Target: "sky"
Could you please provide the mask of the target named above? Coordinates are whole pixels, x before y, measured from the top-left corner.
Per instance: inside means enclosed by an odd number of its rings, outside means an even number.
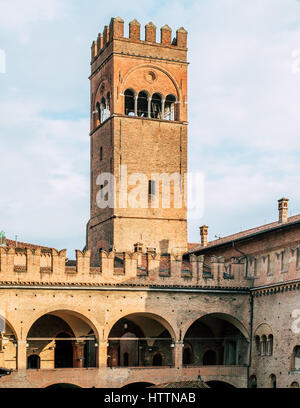
[[[209,240],[277,220],[277,200],[283,197],[289,198],[289,216],[300,213],[299,175],[300,169],[300,2],[296,0],[214,0],[130,1],[110,0],[110,2],[69,0],[0,0],[0,141],[1,163],[0,192],[0,229],[5,231],[7,237],[14,238],[17,234],[19,240],[68,250],[71,257],[74,249],[82,249],[85,244],[85,230],[89,215],[89,99],[90,49],[92,42],[113,17],[120,16],[125,20],[125,35],[128,36],[128,23],[136,18],[143,26],[152,20],[158,29],[166,23],[173,29],[173,35],[182,26],[188,30],[189,90],[189,171],[204,174],[204,209],[202,217],[189,220],[189,242],[200,242],[199,227],[204,224],[209,225]]]

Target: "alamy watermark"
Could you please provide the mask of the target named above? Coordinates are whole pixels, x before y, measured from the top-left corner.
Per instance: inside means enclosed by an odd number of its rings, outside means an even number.
[[[6,72],[6,54],[4,50],[0,49],[0,74],[5,74]]]
[[[291,329],[293,333],[298,334],[300,333],[300,309],[295,309],[294,311],[293,309],[292,315],[293,319],[295,319],[292,324],[292,325]]]
[[[158,209],[176,209],[187,208],[189,213],[189,218],[197,219],[202,217],[204,210],[204,175],[200,172],[181,174],[176,172],[172,173],[152,173],[150,176],[143,173],[128,173],[127,165],[119,165],[119,177],[111,173],[100,173],[96,179],[96,187],[100,187],[96,195],[96,203],[99,209],[111,208]]]

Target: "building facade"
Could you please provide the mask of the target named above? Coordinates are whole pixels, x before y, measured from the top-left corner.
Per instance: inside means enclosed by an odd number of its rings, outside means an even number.
[[[186,205],[183,196],[174,188],[179,179],[179,192],[186,189],[187,155],[187,32],[181,27],[173,40],[169,26],[161,27],[161,42],[156,43],[156,27],[150,22],[145,28],[145,40],[141,40],[141,25],[135,20],[129,24],[129,38],[124,38],[124,21],[119,17],[112,20],[92,45],[91,76],[91,211],[87,229],[87,242],[84,251],[76,250],[76,261],[66,259],[66,251],[4,240],[0,248],[0,366],[8,375],[0,376],[0,387],[48,387],[62,384],[83,387],[122,387],[137,384],[145,386],[166,383],[193,382],[200,378],[213,388],[228,387],[299,387],[300,381],[300,309],[298,305],[300,282],[300,216],[287,218],[288,199],[279,200],[279,221],[207,243],[207,226],[201,227],[201,244],[187,244]],[[164,181],[162,174],[171,175],[169,196],[164,189],[170,180]],[[144,187],[137,192],[133,188],[138,177]],[[105,207],[102,202],[112,203]]]

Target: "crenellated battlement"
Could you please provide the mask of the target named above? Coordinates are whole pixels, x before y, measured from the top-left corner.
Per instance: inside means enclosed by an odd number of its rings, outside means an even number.
[[[129,38],[124,37],[124,21],[121,17],[111,18],[109,26],[105,26],[103,32],[98,34],[97,39],[92,43],[91,52],[92,63],[113,40],[121,40],[138,43],[149,44],[154,44],[158,46],[169,47],[176,49],[186,50],[187,46],[187,31],[182,27],[176,31],[176,37],[172,38],[172,30],[167,24],[160,28],[160,42],[157,42],[157,28],[153,22],[149,22],[145,27],[145,36],[143,41],[141,38],[141,24],[135,19],[129,23]]]
[[[249,259],[233,257],[227,263],[224,257],[191,254],[182,256],[174,254],[163,255],[153,252],[126,252],[120,253],[115,251],[107,252],[102,249],[99,253],[99,261],[96,266],[91,266],[91,252],[76,250],[76,260],[70,262],[66,257],[66,250],[57,251],[56,249],[29,249],[9,248],[1,247],[0,252],[0,281],[44,282],[94,284],[111,284],[178,285],[182,286],[187,285],[218,287],[248,287],[293,280],[298,278],[300,273],[300,247],[285,248],[257,256],[250,257]]]
[[[225,274],[224,259],[211,257],[209,267],[206,265],[207,261],[203,255],[199,256],[191,255],[186,259],[178,255],[162,255],[152,252],[118,253],[114,251],[109,252],[99,251],[99,264],[91,267],[90,258],[90,251],[83,252],[79,250],[76,251],[76,261],[69,261],[66,257],[66,250],[23,249],[9,248],[0,248],[0,280],[7,282],[43,282],[69,284],[67,283],[96,284],[121,284],[166,285],[184,285],[235,287],[248,286],[249,282],[243,276],[244,267],[243,263],[237,263],[235,268],[231,268],[230,274]]]

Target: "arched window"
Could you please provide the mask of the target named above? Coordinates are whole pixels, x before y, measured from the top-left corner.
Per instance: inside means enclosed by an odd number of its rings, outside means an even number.
[[[267,339],[265,335],[262,336],[261,349],[261,355],[264,356],[266,355],[267,351]]]
[[[151,100],[151,118],[161,119],[162,117],[162,98],[160,94],[158,93],[154,93]]]
[[[299,383],[295,381],[294,383],[293,381],[290,387],[291,388],[299,388]]]
[[[261,355],[261,347],[260,338],[259,336],[255,336],[255,349],[256,355],[259,355],[257,356]]]
[[[249,388],[257,388],[257,379],[255,375],[252,375],[249,379]]]
[[[293,351],[293,366],[294,370],[300,370],[300,346],[296,346]]]
[[[175,107],[176,97],[173,95],[168,95],[166,98],[165,102],[164,115],[164,119],[174,121],[175,119]]]
[[[163,360],[161,353],[156,353],[153,358],[153,366],[162,366]]]
[[[129,365],[129,355],[126,351],[126,353],[124,353],[123,358],[124,367],[128,367]]]
[[[276,377],[273,373],[271,376],[270,374],[270,384],[271,388],[276,388]]]
[[[106,102],[106,118],[109,118],[110,116],[110,112],[111,106],[110,108],[111,103],[110,92],[107,93]]]
[[[135,116],[135,95],[133,91],[129,89],[127,89],[124,94],[125,94],[125,115],[130,116]]]
[[[104,97],[102,97],[100,107],[100,123],[103,123],[106,119],[106,102]]]
[[[209,350],[204,354],[203,359],[203,365],[205,366],[212,365],[216,365],[216,359],[217,361],[216,352],[212,350]]]
[[[100,125],[101,121],[101,113],[100,104],[101,103],[97,102],[96,107],[96,120],[95,125],[96,127]]]
[[[148,103],[149,97],[147,93],[148,92],[142,91],[138,94],[137,111],[137,115],[140,117],[149,117],[149,105]]]
[[[189,365],[193,363],[193,356],[192,347],[190,345],[186,345],[183,352],[183,365]]]
[[[37,355],[33,354],[33,355],[28,356],[27,361],[27,369],[40,369],[40,357]]]
[[[271,333],[268,337],[268,347],[267,354],[270,356],[274,355],[273,354],[273,336]]]

